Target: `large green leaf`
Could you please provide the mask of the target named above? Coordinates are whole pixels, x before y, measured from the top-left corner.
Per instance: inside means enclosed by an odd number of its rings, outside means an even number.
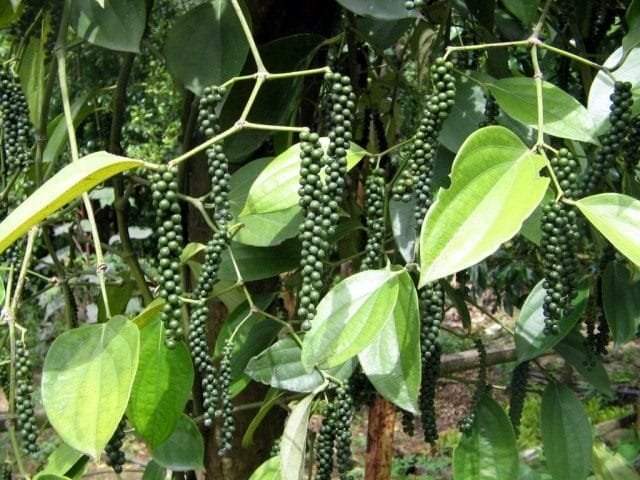
[[[244,280],[249,281],[259,280],[272,277],[284,272],[294,270],[299,266],[300,254],[300,245],[297,240],[292,239],[275,246],[267,247],[258,247],[232,242],[230,248]],[[237,280],[237,275],[230,257],[229,251],[225,251],[222,256],[218,277],[222,280]]]
[[[588,288],[580,288],[576,297],[572,303],[572,312],[561,320],[558,333],[554,335],[544,333],[545,327],[543,309],[544,298],[546,293],[542,286],[542,280],[531,291],[522,307],[516,322],[515,340],[518,363],[533,359],[546,352],[559,342],[572,330],[584,311],[588,294]]]
[[[627,33],[624,37],[622,43],[623,49],[626,51],[640,44],[640,0],[632,0],[627,10],[625,17],[627,28]]]
[[[292,410],[286,422],[280,444],[280,453],[279,457],[281,466],[281,474],[283,480],[303,480],[303,476],[304,462],[308,429],[308,423],[314,394],[309,394],[300,401],[296,405]]]
[[[640,476],[636,472],[632,466],[625,460],[623,456],[618,453],[611,451],[604,443],[598,442],[593,445],[593,469],[596,480],[640,480]]]
[[[640,113],[640,79],[637,74],[640,68],[640,47],[636,47],[631,50],[622,65],[611,72],[599,71],[592,82],[589,92],[588,101],[588,111],[599,133],[603,133],[609,126],[608,116],[609,116],[611,103],[610,96],[613,93],[614,81],[627,81],[632,83],[632,94],[635,101],[632,107],[633,116]],[[611,68],[617,65],[623,58],[623,47],[620,47],[611,54],[604,63],[604,66]]]
[[[622,262],[614,261],[609,263],[605,269],[602,279],[602,302],[608,325],[615,343],[620,344],[624,343],[635,338],[640,322],[640,282],[633,275],[632,271]]]
[[[337,0],[340,5],[358,15],[375,18],[383,20],[397,20],[409,17],[416,16],[416,12],[405,8],[404,3],[394,0]]]
[[[201,434],[195,422],[184,413],[180,418],[171,436],[163,443],[152,450],[153,459],[159,464],[169,470],[176,471],[180,471],[199,470],[203,469],[204,453],[204,442]]]
[[[393,272],[385,270],[369,270],[354,275],[344,280],[331,289],[318,305],[316,315],[312,323],[312,328],[304,337],[302,351],[302,363],[308,371],[317,365],[323,368],[330,368],[341,364],[356,355],[370,344],[391,318],[398,298],[400,272]]]
[[[158,317],[140,330],[140,359],[127,411],[127,416],[137,431],[152,449],[168,439],[178,423],[191,392],[194,375],[191,359],[186,346],[180,341],[173,350],[165,346],[163,325]]]
[[[444,121],[438,138],[441,144],[452,152],[456,152],[464,142],[466,138],[478,129],[478,125],[485,119],[484,111],[486,102],[485,95],[485,90],[475,82],[466,77],[456,78],[456,89],[454,103],[450,113]]]
[[[512,480],[517,478],[518,466],[518,452],[514,433],[509,419],[501,407],[492,399],[488,395],[484,395],[479,403],[475,423],[470,434],[463,436],[459,444],[454,451],[453,462],[453,475],[456,480]]]
[[[597,143],[594,126],[586,108],[573,97],[551,83],[543,82],[542,94],[543,102],[543,110],[544,132],[554,136],[586,142]],[[537,93],[534,78],[516,77],[493,80],[487,86],[501,108],[509,115],[529,127],[538,128]]]
[[[539,176],[539,172],[546,162],[540,155],[532,154],[515,134],[503,127],[492,126],[480,129],[467,139],[457,154],[452,167],[450,188],[438,192],[436,199],[425,218],[420,235],[420,286],[476,264],[494,252],[501,244],[514,236],[520,229],[524,220],[532,213],[544,196],[550,179]]]
[[[109,0],[102,6],[94,0],[73,0],[70,19],[70,25],[77,33],[81,37],[93,44],[112,50],[138,53],[139,47],[146,24],[146,0]]]
[[[239,217],[240,222],[243,216],[259,213],[267,213],[285,210],[298,205],[299,197],[298,193],[300,178],[300,143],[294,145],[272,160],[257,177],[249,191],[246,203]],[[347,152],[347,169],[351,169],[363,158],[366,153],[363,149],[352,142]],[[322,137],[320,141],[325,150],[328,145],[328,137]]]
[[[324,382],[324,378],[318,370],[307,372],[301,362],[301,348],[292,337],[285,337],[249,361],[245,371],[252,379],[280,389],[301,392],[312,392]],[[342,365],[330,369],[327,373],[336,378],[347,380],[355,368],[355,359],[350,359]]]
[[[197,94],[201,94],[203,88],[212,85],[218,85],[237,75],[243,67],[249,48],[242,26],[229,0],[221,0],[214,2],[204,2],[179,17],[167,35],[164,51],[168,69],[180,83]]]
[[[640,267],[640,201],[626,195],[615,193],[603,193],[578,200],[576,204],[582,213],[600,233],[612,243],[618,250],[635,264]]]
[[[60,436],[69,446],[94,458],[98,457],[115,431],[125,411],[138,365],[139,337],[138,328],[126,318],[118,316],[106,323],[79,327],[61,334],[52,344],[44,360],[42,383],[42,402],[49,421]]]
[[[584,338],[579,332],[573,331],[554,347],[557,352],[567,361],[592,385],[602,394],[609,397],[613,397],[613,393],[608,375],[599,358],[595,356],[590,346],[586,343]]]
[[[126,170],[142,166],[143,162],[102,152],[98,152],[86,156],[75,162],[64,167],[9,214],[0,224],[0,253],[31,228],[46,218],[52,213],[81,194],[107,179]]]
[[[48,456],[46,466],[33,478],[36,480],[42,480],[43,476],[48,475],[63,475],[70,471],[78,461],[85,457],[84,454],[73,448],[63,442]]]
[[[162,466],[154,460],[148,462],[141,480],[166,480],[167,474],[167,469]]]
[[[259,466],[252,474],[249,480],[281,480],[282,476],[280,466],[280,457],[276,456],[269,459]]]
[[[409,274],[405,271],[399,276],[399,287],[397,300],[391,318],[386,323],[372,343],[358,354],[358,358],[363,371],[376,389],[382,396],[404,410],[414,413],[418,412],[418,400],[421,378],[420,321],[419,313],[418,298],[414,283]]]
[[[556,480],[585,480],[591,469],[592,442],[592,432],[589,420],[580,401],[568,387],[557,383],[550,383],[543,393],[541,407],[541,431],[543,446],[547,467],[552,476]]]
[[[253,214],[244,216],[239,221],[244,225],[234,237],[234,241],[249,245],[265,247],[277,245],[289,238],[297,236],[299,229],[299,225],[302,219],[301,208],[297,205],[281,211],[262,214]],[[232,174],[230,184],[230,196],[231,212],[234,217],[238,217],[246,201],[251,186],[260,173],[273,158],[269,157],[252,161],[242,167]]]

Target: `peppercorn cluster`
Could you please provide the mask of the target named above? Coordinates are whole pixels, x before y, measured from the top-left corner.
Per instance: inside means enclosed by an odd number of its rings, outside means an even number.
[[[218,432],[219,450],[218,452],[219,456],[224,456],[232,447],[232,440],[236,428],[233,414],[234,409],[229,389],[231,382],[231,364],[233,345],[228,339],[223,347],[222,356],[219,368],[219,390],[220,394],[219,403],[219,410],[215,413],[222,419],[222,423]]]
[[[385,223],[385,171],[381,168],[374,168],[368,177],[365,183],[365,208],[367,228],[367,240],[364,251],[365,255],[361,265],[361,270],[374,269],[381,268],[384,263],[384,240],[386,228]]]
[[[220,395],[216,369],[210,354],[207,339],[208,306],[206,302],[218,278],[218,272],[223,253],[228,245],[227,225],[230,218],[230,208],[228,195],[230,177],[227,158],[222,145],[215,144],[206,150],[208,170],[211,180],[211,187],[209,198],[214,207],[214,218],[217,228],[205,246],[204,257],[200,275],[193,292],[193,297],[201,302],[191,310],[189,321],[189,345],[193,360],[201,378],[205,426],[210,427],[213,423]],[[200,133],[206,140],[210,139],[220,132],[218,111],[226,91],[222,87],[212,86],[205,88],[199,102],[197,125]]]
[[[427,97],[418,128],[411,148],[410,157],[405,167],[409,173],[401,173],[399,177],[400,181],[394,184],[393,199],[407,201],[410,197],[409,192],[414,188],[416,193],[416,201],[415,218],[417,229],[420,227],[432,201],[432,186],[433,168],[439,143],[438,138],[444,120],[449,114],[454,103],[455,93],[455,79],[452,73],[453,69],[453,63],[439,56],[434,62],[430,69],[432,91]]]
[[[33,400],[33,378],[32,365],[27,347],[22,339],[17,339],[15,346],[15,381],[16,385],[15,398],[16,425],[22,442],[21,447],[25,454],[34,454],[38,452],[37,438],[38,432],[35,412]]]
[[[545,293],[543,308],[546,333],[553,334],[558,333],[560,320],[570,312],[572,300],[576,297],[577,287],[578,267],[576,253],[576,244],[580,237],[577,221],[577,214],[570,206],[563,202],[549,202],[543,207],[541,248],[544,277],[543,286]],[[567,149],[563,148],[549,160],[559,185],[562,189],[565,197],[572,199],[577,195],[578,181],[577,173],[578,165],[572,154]]]
[[[582,180],[581,187],[577,196],[582,196],[590,194],[597,188],[608,169],[614,166],[615,159],[624,149],[626,133],[632,117],[632,110],[633,101],[630,82],[615,81],[613,92],[610,97],[611,103],[609,117],[610,128],[601,139],[601,144],[594,159],[589,165]]]
[[[174,348],[177,341],[183,337],[181,302],[180,297],[182,293],[179,258],[182,249],[183,239],[183,233],[181,209],[177,197],[178,192],[177,171],[176,167],[163,166],[159,172],[154,172],[151,177],[152,198],[157,214],[157,228],[158,266],[160,275],[159,296],[165,300],[162,316],[166,337],[166,343],[169,348]]]
[[[1,67],[0,72],[0,130],[2,142],[4,164],[0,162],[0,177],[4,177],[6,183],[16,174],[25,172],[31,164],[31,158],[30,151],[33,140],[32,126],[30,122],[27,102],[17,77],[12,73],[8,67]]]
[[[323,286],[324,261],[329,254],[330,246],[328,238],[334,234],[339,218],[339,207],[343,194],[347,169],[347,153],[352,136],[351,132],[355,99],[349,78],[338,73],[326,74],[325,81],[329,86],[329,95],[332,114],[328,148],[325,155],[318,134],[305,132],[300,135],[300,174],[299,201],[304,213],[304,219],[300,227],[302,284],[299,293],[298,316],[302,322],[303,331],[310,329]]]
[[[516,437],[518,436],[524,403],[526,397],[530,363],[526,361],[518,364],[513,370],[510,385],[509,417],[511,421]]]
[[[497,121],[500,111],[499,107],[494,97],[489,92],[486,96],[485,101],[484,118],[482,122],[480,122],[479,127],[484,127],[497,124]]]
[[[335,397],[328,403],[325,417],[316,444],[316,453],[317,467],[316,480],[331,480],[334,467],[334,456],[340,480],[350,480],[354,478],[347,473],[353,468],[351,446],[351,434],[350,429],[353,418],[353,400],[349,388],[341,385],[335,389]]]
[[[107,465],[111,467],[117,474],[121,473],[126,460],[124,452],[122,449],[125,436],[126,418],[123,417],[120,421],[113,435],[105,447],[105,452],[107,456]]]
[[[479,403],[487,388],[487,355],[485,347],[481,339],[475,339],[475,344],[479,358],[479,372],[475,384],[474,392],[470,408],[469,413],[458,422],[458,427],[461,432],[466,435],[470,434],[475,422],[477,415],[477,410]]]

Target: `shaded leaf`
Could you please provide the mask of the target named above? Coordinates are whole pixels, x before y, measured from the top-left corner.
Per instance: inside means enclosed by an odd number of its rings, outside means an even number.
[[[555,383],[550,383],[543,393],[541,407],[541,431],[543,446],[547,467],[553,478],[557,480],[582,480],[586,479],[591,470],[592,440],[591,426],[581,403],[572,391],[566,386]]]
[[[487,395],[484,395],[478,405],[475,423],[469,435],[463,435],[459,444],[454,451],[453,460],[453,475],[456,480],[512,480],[517,477],[519,459],[515,436],[509,419],[501,407]]]
[[[114,317],[108,323],[84,326],[62,333],[52,344],[45,358],[42,379],[42,402],[49,421],[61,438],[70,446],[94,458],[98,457],[115,431],[125,411],[138,365],[139,337],[138,328],[124,317]]]
[[[607,322],[613,339],[615,343],[621,344],[634,339],[640,325],[640,282],[634,278],[632,272],[624,263],[613,261],[606,266],[602,279],[602,300]]]
[[[0,253],[31,228],[46,218],[58,209],[103,181],[126,170],[142,166],[143,162],[102,152],[97,152],[86,156],[77,161],[64,167],[53,176],[10,213],[0,224]]]
[[[109,0],[105,5],[101,6],[94,0],[73,0],[69,22],[71,27],[76,31],[78,35],[93,44],[112,50],[138,53],[140,43],[146,24],[146,2],[142,0]]]
[[[544,158],[539,155],[532,154],[515,134],[503,127],[493,126],[479,129],[467,139],[457,154],[452,167],[450,188],[438,192],[436,199],[425,218],[420,235],[420,286],[454,273],[477,263],[493,253],[501,244],[514,236],[520,229],[524,221],[542,200],[550,179],[539,176],[539,171],[545,164]]]
[[[639,480],[640,476],[636,472],[632,466],[618,453],[611,451],[604,443],[598,442],[593,445],[593,467],[596,480]]]
[[[313,391],[325,382],[323,376],[315,369],[309,372],[306,371],[301,362],[301,348],[292,337],[284,337],[257,356],[252,358],[247,365],[245,372],[253,379],[279,389],[308,393]],[[327,371],[331,376],[342,380],[348,380],[355,367],[355,362],[353,358],[343,364]]]
[[[332,288],[318,304],[316,315],[312,323],[312,328],[304,337],[302,351],[302,363],[308,371],[317,365],[323,368],[330,368],[341,364],[357,354],[371,343],[382,329],[386,322],[390,320],[398,298],[400,272],[392,272],[384,270],[368,270],[349,277]]]
[[[184,413],[180,418],[171,436],[163,443],[152,450],[153,459],[160,465],[168,470],[179,471],[199,470],[203,469],[204,453],[204,442],[201,434],[195,422]]]
[[[586,142],[597,143],[593,122],[586,108],[573,97],[551,83],[543,82],[542,94],[543,102],[543,110],[544,132],[554,136]],[[537,93],[534,78],[512,77],[492,81],[487,86],[501,108],[509,115],[529,127],[537,128],[538,124],[537,101]]]
[[[142,480],[165,480],[167,475],[167,470],[154,460],[148,462],[142,477]]]
[[[268,391],[258,411],[247,428],[243,436],[241,444],[243,448],[248,448],[252,446],[254,442],[254,434],[257,429],[262,423],[264,419],[271,410],[280,400],[286,393],[272,388],[268,390]]]
[[[392,313],[392,317],[387,321],[373,341],[358,354],[358,358],[363,371],[376,389],[382,396],[404,410],[414,413],[418,413],[418,400],[421,378],[420,319],[417,292],[413,281],[407,272],[403,271],[398,279],[399,287],[397,299]]]
[[[555,346],[555,350],[567,361],[595,388],[604,395],[612,398],[614,394],[611,388],[609,377],[600,360],[591,350],[590,346],[586,345],[584,337],[578,332],[574,331],[569,334],[560,342]]]
[[[298,268],[300,260],[300,244],[296,239],[292,239],[275,246],[267,247],[258,247],[232,242],[230,246],[244,281],[252,281],[264,279]],[[218,278],[222,280],[238,280],[228,249],[222,255]]]
[[[340,5],[358,15],[375,18],[383,20],[397,20],[409,17],[416,17],[416,12],[405,8],[404,3],[393,0],[337,0]]]
[[[153,449],[169,438],[178,423],[191,392],[194,376],[192,361],[186,346],[179,341],[173,349],[166,348],[163,325],[158,316],[140,331],[140,359],[127,411],[127,416],[137,431],[149,446]]]
[[[572,330],[584,311],[588,294],[588,288],[580,288],[576,297],[572,303],[572,310],[570,314],[560,320],[558,334],[552,335],[544,333],[545,325],[543,311],[545,292],[540,281],[530,292],[522,307],[519,315],[516,321],[515,340],[518,363],[533,359],[549,350],[559,342]]]
[[[250,49],[240,22],[229,0],[222,0],[214,2],[203,2],[177,19],[167,35],[164,51],[168,70],[184,86],[199,96],[205,86],[219,85],[240,73]]]
[[[638,266],[640,266],[640,201],[628,196],[616,193],[604,193],[583,198],[577,201],[576,205],[582,213],[600,233],[612,243],[614,247]]]

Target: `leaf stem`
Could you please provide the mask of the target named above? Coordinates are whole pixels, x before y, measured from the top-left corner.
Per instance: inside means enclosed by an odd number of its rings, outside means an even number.
[[[534,70],[534,78],[536,90],[537,112],[537,139],[535,147],[536,151],[540,151],[544,142],[544,112],[543,89],[543,74],[539,64],[538,55],[538,45],[539,41],[533,36],[533,44],[531,48],[531,57]]]
[[[65,0],[64,5],[60,29],[57,41],[56,50],[56,57],[58,65],[58,77],[66,127],[67,127],[69,145],[71,152],[72,162],[78,161],[79,155],[75,130],[69,97],[69,93],[66,69],[66,55],[65,48],[67,28],[69,19],[71,0]],[[106,314],[107,318],[111,317],[110,309],[106,287],[104,274],[107,268],[104,258],[101,243],[93,209],[88,193],[84,192],[82,196],[85,209],[90,226],[96,258],[96,273],[98,277]]]

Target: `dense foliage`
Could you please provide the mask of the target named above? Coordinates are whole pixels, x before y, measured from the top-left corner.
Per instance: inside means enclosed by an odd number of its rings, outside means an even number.
[[[365,478],[389,478],[393,433],[379,426],[401,415],[405,433],[420,433],[432,446],[438,439],[437,381],[454,370],[478,369],[468,382],[471,402],[456,420],[461,434],[451,465],[455,480],[535,478],[518,456],[517,439],[532,374],[544,373],[539,429],[545,458],[541,470],[555,479],[638,478],[631,465],[597,441],[579,395],[538,359],[554,352],[606,399],[615,395],[601,359],[610,349],[635,340],[640,324],[640,86],[640,1],[460,1],[346,0],[309,2],[290,12],[273,2],[136,0],[0,0],[0,387],[7,401],[6,433],[0,435],[2,478],[81,478],[101,456],[116,475],[129,469],[128,441],[146,445],[144,479],[205,472],[207,478],[251,479],[356,478],[352,444],[354,418],[371,411],[369,426]],[[508,405],[491,389],[490,366],[512,362]],[[510,339],[497,353],[490,348],[495,336],[471,318],[471,306],[486,313]],[[479,299],[491,291],[495,308],[517,314],[513,330],[485,309]],[[466,346],[471,361],[459,368],[446,354]],[[288,35],[269,30],[283,20],[294,29]],[[319,14],[318,22],[302,24],[304,8]]]

